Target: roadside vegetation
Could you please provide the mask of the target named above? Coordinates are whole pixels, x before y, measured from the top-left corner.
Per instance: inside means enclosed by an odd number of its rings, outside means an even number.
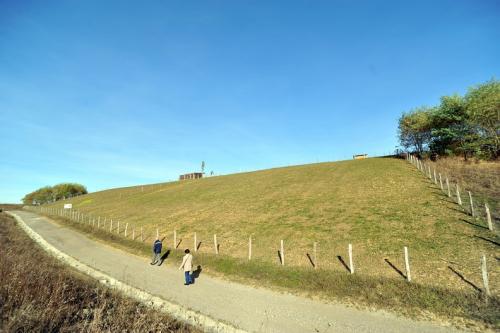
[[[57,260],[49,256],[15,225],[14,220],[4,213],[0,213],[0,331],[5,332],[116,332],[199,332],[197,330],[125,297],[60,264]]]

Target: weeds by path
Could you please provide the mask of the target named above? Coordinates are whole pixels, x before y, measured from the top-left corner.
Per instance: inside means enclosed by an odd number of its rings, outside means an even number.
[[[197,332],[197,330],[121,295],[60,264],[57,260],[49,256],[21,231],[17,228],[13,219],[1,212],[0,217],[0,331],[11,332],[75,332],[79,331],[94,332],[179,332],[184,333]]]

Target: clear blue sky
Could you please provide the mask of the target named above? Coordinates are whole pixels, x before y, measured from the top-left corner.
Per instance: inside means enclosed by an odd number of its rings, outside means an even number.
[[[500,75],[500,1],[461,1],[89,1],[0,1],[0,202],[18,202],[24,194],[42,186],[65,182],[80,182],[93,191],[113,187],[173,180],[181,173],[198,170],[202,160],[217,174],[320,161],[347,159],[356,153],[381,154],[392,152],[397,144],[397,119],[402,112],[417,106],[437,104],[441,95],[465,92],[468,87]]]

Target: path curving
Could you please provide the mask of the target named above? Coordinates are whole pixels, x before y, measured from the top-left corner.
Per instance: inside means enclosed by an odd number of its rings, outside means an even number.
[[[415,321],[380,311],[363,311],[337,304],[328,304],[292,295],[256,288],[201,275],[194,285],[187,287],[183,285],[183,274],[174,268],[167,265],[160,267],[149,265],[148,260],[105,245],[91,239],[76,231],[54,223],[48,218],[27,211],[14,212],[29,227],[55,248],[79,261],[124,283],[166,300],[214,319],[222,321],[249,332],[364,332],[462,332],[454,328],[441,326],[435,323]]]

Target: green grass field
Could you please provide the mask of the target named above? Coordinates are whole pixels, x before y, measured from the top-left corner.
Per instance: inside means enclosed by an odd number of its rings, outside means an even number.
[[[173,230],[176,229],[181,248],[194,248],[194,231],[200,244],[199,253],[214,253],[213,234],[217,234],[221,255],[242,259],[248,257],[248,237],[252,236],[253,258],[263,263],[279,265],[280,239],[284,240],[286,266],[313,269],[307,254],[312,255],[313,242],[317,242],[318,268],[348,274],[343,261],[348,264],[347,249],[349,242],[353,245],[355,275],[403,280],[399,270],[404,274],[403,246],[409,247],[412,280],[418,284],[474,292],[473,284],[481,289],[482,283],[479,267],[481,253],[486,254],[488,259],[491,291],[497,296],[500,290],[498,268],[500,238],[487,230],[485,221],[472,219],[417,170],[404,160],[389,158],[370,158],[372,159],[304,165],[201,179],[107,190],[52,204],[46,207],[61,208],[64,203],[71,202],[75,210],[108,222],[113,219],[115,225],[120,221],[122,237],[124,227],[127,222],[129,238],[134,228],[138,238],[140,227],[144,228],[145,241],[148,245],[153,239],[158,228],[168,247],[173,245]]]

